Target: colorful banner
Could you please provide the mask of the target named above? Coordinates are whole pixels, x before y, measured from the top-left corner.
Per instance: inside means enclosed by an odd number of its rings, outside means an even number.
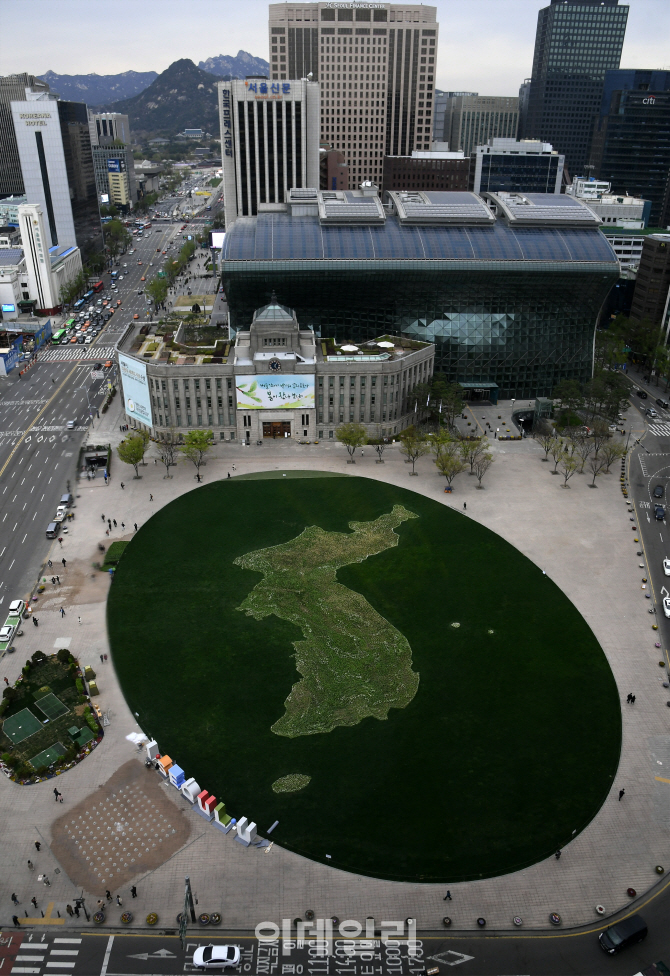
[[[303,375],[288,374],[290,375],[241,375],[235,377],[237,396],[237,409],[253,410],[298,409],[313,409],[315,405],[315,380],[313,374]]]

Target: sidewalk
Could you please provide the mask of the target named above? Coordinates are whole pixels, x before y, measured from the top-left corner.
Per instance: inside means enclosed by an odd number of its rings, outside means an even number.
[[[598,921],[594,905],[603,904],[609,914],[630,903],[625,893],[632,886],[642,896],[658,881],[654,865],[666,863],[670,833],[670,786],[658,779],[658,761],[670,767],[667,692],[661,687],[657,652],[646,611],[628,517],[615,472],[598,480],[598,491],[587,489],[588,477],[574,476],[570,490],[560,490],[537,444],[530,440],[492,443],[495,460],[479,492],[474,478],[459,475],[449,496],[429,456],[419,460],[413,479],[396,446],[390,446],[379,466],[371,449],[349,466],[344,448],[334,442],[303,446],[293,442],[272,442],[259,448],[219,443],[203,472],[206,482],[248,472],[310,469],[339,472],[401,485],[462,511],[507,539],[550,575],[587,619],[609,659],[623,700],[623,742],[620,766],[609,798],[588,828],[566,847],[559,863],[553,858],[508,876],[450,886],[453,900],[449,908],[456,929],[475,929],[477,916],[486,916],[489,929],[510,930],[514,914],[522,916],[525,928],[546,929],[548,912],[560,912],[565,927]],[[40,627],[27,629],[17,654],[6,660],[8,678],[14,681],[26,656],[68,645],[83,665],[91,664],[98,674],[99,706],[112,717],[103,742],[87,759],[58,779],[65,805],[54,804],[51,782],[22,788],[0,776],[0,813],[4,827],[0,899],[6,925],[13,914],[9,894],[18,893],[21,916],[32,895],[54,902],[54,917],[75,894],[75,886],[50,850],[56,820],[100,790],[122,766],[139,756],[124,736],[139,729],[120,692],[111,658],[102,664],[99,655],[109,653],[105,623],[106,577],[91,570],[99,544],[133,536],[133,523],[141,524],[174,498],[197,487],[192,465],[180,462],[169,481],[163,478],[164,468],[150,460],[137,481],[132,469],[114,458],[111,483],[104,491],[81,481],[78,486],[77,517],[59,555],[68,558],[61,589],[40,601]],[[161,786],[167,805],[190,826],[189,839],[167,861],[134,877],[139,897],[131,903],[127,886],[122,892],[125,908],[131,907],[139,927],[150,910],[170,927],[182,906],[184,875],[191,876],[201,911],[222,913],[224,928],[252,928],[257,922],[302,916],[308,907],[321,917],[394,919],[416,916],[419,930],[441,928],[446,886],[393,883],[345,873],[305,859],[274,844],[267,853],[239,845],[210,826],[169,786]],[[119,443],[119,396],[88,441]],[[489,411],[511,416],[509,404],[474,411],[479,424]],[[101,514],[117,520],[119,529],[106,538]],[[106,885],[101,879],[98,890],[87,890],[87,904],[92,907]],[[46,870],[52,887],[43,891],[35,876]],[[625,696],[632,689],[639,699],[634,708],[625,706]],[[117,922],[117,908],[109,906],[108,925]],[[136,813],[138,825],[147,812],[138,803]],[[616,802],[620,787],[626,786],[625,802]],[[42,853],[36,855],[34,840],[43,841]],[[62,601],[67,613],[62,620],[57,611]],[[25,866],[29,856],[35,864],[35,873]],[[76,927],[64,917],[64,927]]]

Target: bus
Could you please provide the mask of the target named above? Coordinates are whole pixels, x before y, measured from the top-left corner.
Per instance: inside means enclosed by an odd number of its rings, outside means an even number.
[[[73,308],[78,310],[83,307],[84,303],[85,305],[85,301],[82,297],[74,303]]]
[[[74,318],[69,318],[64,324],[64,328],[68,330],[72,329],[75,325],[76,319]]]
[[[59,344],[66,335],[66,329],[59,329],[52,334],[52,344]]]
[[[93,289],[90,289],[85,293],[83,297],[84,301],[88,300],[92,297],[93,297],[94,293]]]
[[[104,289],[104,284],[102,280],[98,280],[92,287],[92,291],[96,293],[100,292]]]

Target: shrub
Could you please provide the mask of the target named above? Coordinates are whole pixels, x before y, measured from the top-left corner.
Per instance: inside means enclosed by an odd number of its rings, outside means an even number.
[[[46,766],[42,765],[35,770],[36,774],[41,777],[46,776],[48,772],[48,768]]]
[[[81,678],[77,678],[75,682],[76,688],[80,695],[84,695],[84,686],[83,681]]]
[[[38,664],[43,662],[47,660],[47,656],[40,650],[38,650],[32,655],[31,659],[34,664]]]
[[[86,702],[87,700],[86,696],[84,695],[79,695],[78,700],[78,704],[82,704]]]
[[[3,753],[0,759],[8,766],[12,768],[16,767],[19,761],[17,757],[13,756],[9,753]]]
[[[63,664],[69,663],[71,657],[69,649],[65,648],[60,648],[57,653],[57,659]],[[36,653],[41,653],[40,651]]]
[[[32,661],[28,659],[22,669],[23,673],[26,674],[32,669]]]
[[[3,699],[0,703],[0,717],[3,715],[9,706],[10,703],[8,699]]]
[[[13,701],[18,697],[18,693],[13,686],[6,686],[3,691],[3,699],[6,699],[8,701]]]
[[[85,716],[87,724],[91,730],[97,735],[99,729],[97,721],[91,714]]]

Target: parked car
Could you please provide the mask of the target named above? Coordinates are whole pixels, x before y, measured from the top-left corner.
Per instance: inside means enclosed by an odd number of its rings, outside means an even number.
[[[238,966],[240,959],[240,951],[239,947],[232,945],[220,945],[216,946],[210,944],[206,946],[201,946],[196,949],[193,956],[193,963],[194,967],[204,970],[211,970]]]
[[[659,406],[660,406],[665,409],[669,409],[670,408],[670,404],[668,401],[661,398],[657,398],[655,402]]]
[[[633,914],[608,928],[599,935],[599,943],[602,949],[609,954],[614,954],[640,942],[648,935],[647,925],[639,914]]]
[[[664,520],[665,516],[665,511],[664,506],[660,505],[654,505],[654,512],[656,520]]]
[[[15,600],[10,603],[8,610],[8,614],[11,616],[16,616],[20,617],[23,613],[25,609],[26,605],[23,600]]]
[[[664,494],[664,489],[663,485],[656,485],[653,490],[653,496],[656,498],[662,498]]]
[[[663,565],[664,573],[666,576],[670,576],[670,558],[664,558],[663,561]]]

